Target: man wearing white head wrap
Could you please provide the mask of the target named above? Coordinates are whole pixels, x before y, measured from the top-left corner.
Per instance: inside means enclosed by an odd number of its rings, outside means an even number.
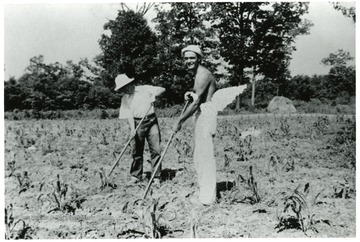
[[[181,53],[187,68],[194,76],[194,83],[193,92],[187,92],[185,95],[185,100],[191,96],[192,101],[184,112],[175,123],[174,130],[176,132],[180,130],[183,123],[184,122],[195,113],[195,141],[194,158],[195,168],[197,175],[199,187],[199,199],[191,198],[190,202],[197,204],[209,205],[215,202],[216,196],[216,166],[213,148],[213,138],[215,134],[214,127],[210,128],[207,124],[212,119],[211,123],[213,123],[213,118],[216,123],[216,115],[210,115],[208,118],[202,111],[200,107],[203,103],[209,102],[216,89],[215,78],[210,71],[200,64],[203,55],[199,47],[194,45],[190,45],[183,49]]]
[[[195,169],[197,174],[199,187],[199,195],[198,199],[194,198],[189,199],[192,203],[197,204],[209,205],[215,202],[216,198],[216,165],[214,153],[213,139],[216,133],[217,117],[218,112],[222,110],[236,98],[240,94],[246,89],[246,85],[224,88],[216,91],[215,78],[207,69],[200,64],[203,54],[198,46],[191,45],[181,50],[182,56],[188,69],[194,76],[194,83],[193,92],[186,92],[185,97],[186,100],[192,99],[192,101],[183,114],[177,121],[174,126],[174,131],[176,132],[181,129],[182,123],[195,113],[195,140],[194,159]]]

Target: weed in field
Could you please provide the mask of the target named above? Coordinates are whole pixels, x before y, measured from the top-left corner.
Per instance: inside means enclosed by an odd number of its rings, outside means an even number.
[[[14,217],[13,216],[13,205],[11,204],[5,208],[5,224],[6,228],[5,235],[5,239],[9,240],[10,239],[32,239],[30,235],[31,235],[31,227],[22,220],[20,219],[15,221]],[[17,227],[18,223],[19,224],[23,225],[21,227]]]

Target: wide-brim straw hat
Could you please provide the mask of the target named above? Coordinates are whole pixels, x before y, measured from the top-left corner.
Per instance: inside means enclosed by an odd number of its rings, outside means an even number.
[[[125,74],[121,74],[117,76],[115,80],[116,86],[114,90],[116,91],[130,83],[134,80],[134,78],[130,78]]]
[[[186,47],[181,50],[181,54],[183,58],[185,52],[190,51],[194,52],[195,53],[201,57],[203,57],[203,54],[199,46],[195,45],[190,45]]]

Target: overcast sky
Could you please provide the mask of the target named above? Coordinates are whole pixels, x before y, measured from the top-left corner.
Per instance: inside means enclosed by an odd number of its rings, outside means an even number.
[[[45,63],[52,63],[59,62],[63,64],[68,60],[79,61],[81,57],[91,60],[100,52],[98,41],[103,30],[103,26],[108,20],[116,17],[119,8],[119,3],[111,4],[81,2],[77,4],[63,3],[52,4],[40,3],[25,4],[23,0],[22,3],[13,4],[7,3],[4,8],[4,48],[5,81],[11,76],[20,77],[29,63],[30,58],[40,55],[44,56]],[[293,55],[290,67],[291,75],[304,74],[308,75],[319,74],[326,74],[329,69],[320,64],[320,60],[339,49],[343,49],[350,52],[355,58],[355,25],[351,18],[344,17],[340,11],[335,11],[329,2],[310,2],[309,14],[303,16],[314,23],[309,35],[301,36],[296,39],[297,50]],[[149,22],[155,15],[152,11],[146,15]],[[128,4],[135,8],[136,4]]]

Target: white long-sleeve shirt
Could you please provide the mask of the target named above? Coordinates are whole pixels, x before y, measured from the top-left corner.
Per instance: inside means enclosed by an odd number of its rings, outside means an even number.
[[[144,85],[140,86],[136,86],[133,94],[126,94],[122,97],[121,104],[119,112],[119,119],[127,119],[132,117],[135,118],[141,118],[147,115],[154,113],[154,108],[150,106],[153,104],[151,103],[155,101],[155,97],[159,95],[165,91],[165,88],[161,87],[154,86],[148,85]],[[150,107],[150,111],[146,114],[149,109]]]

